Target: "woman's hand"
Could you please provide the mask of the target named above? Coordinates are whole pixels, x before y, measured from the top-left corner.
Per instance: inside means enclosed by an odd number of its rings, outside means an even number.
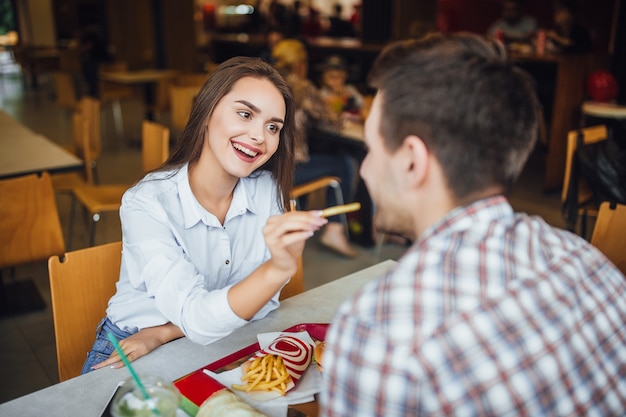
[[[321,217],[321,211],[293,211],[276,216],[270,217],[266,225],[263,230],[265,240],[271,254],[270,262],[272,267],[287,277],[292,276],[297,271],[298,260],[302,255],[305,242],[308,239],[319,229],[329,221],[325,218]]]
[[[321,211],[293,211],[269,218],[263,230],[265,241],[271,254],[271,258],[260,266],[249,276],[231,287],[228,293],[228,301],[234,313],[245,320],[251,319],[281,288],[297,271],[298,261],[302,255],[305,241],[309,238],[328,221],[321,216]]]
[[[121,340],[119,344],[129,361],[133,361],[140,357],[145,355],[165,343],[183,336],[182,332],[178,327],[171,323],[143,329],[127,338]],[[113,368],[120,368],[125,366],[116,351],[114,351],[109,358],[93,366],[93,370],[109,366]]]

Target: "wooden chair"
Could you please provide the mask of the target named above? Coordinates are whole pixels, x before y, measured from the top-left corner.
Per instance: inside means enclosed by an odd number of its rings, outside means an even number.
[[[105,314],[108,301],[115,292],[115,285],[119,277],[122,245],[120,241],[65,253],[64,257],[54,256],[49,258],[48,265],[59,377],[61,382],[79,375],[88,352],[92,346],[96,327]]]
[[[90,129],[88,120],[78,111],[72,115],[73,139],[74,143],[73,152],[84,161],[84,169],[81,173],[76,172],[56,173],[51,176],[54,190],[59,193],[67,194],[71,194],[75,188],[86,183],[90,184],[94,184],[94,172],[91,168],[92,161],[86,161],[84,149],[85,145],[89,143],[89,139],[85,139],[89,136]]]
[[[103,212],[118,211],[121,205],[121,200],[124,193],[132,184],[115,184],[107,185],[86,183],[75,187],[72,191],[75,200],[71,210],[70,243],[73,235],[73,224],[76,213],[76,207],[79,203],[88,213],[91,220],[89,230],[89,245],[93,246],[95,242],[95,228]],[[144,167],[153,169],[165,161],[169,154],[169,129],[152,122],[144,122],[142,129],[142,158]],[[90,152],[85,142],[84,160],[87,165],[91,159]]]
[[[572,231],[576,231],[578,219],[579,217],[581,222],[580,235],[584,237],[587,235],[587,216],[597,216],[597,207],[593,200],[593,193],[592,191],[582,176],[578,175],[574,179],[574,159],[579,139],[585,144],[591,144],[607,139],[608,135],[606,126],[601,125],[569,131],[567,139],[566,156],[566,161],[561,200],[564,205],[568,197],[568,192],[573,192],[575,195],[575,203],[577,206],[577,214],[575,222],[566,218],[566,228]],[[577,183],[576,189],[570,191],[570,183],[573,187]]]
[[[187,86],[171,85],[169,89],[170,93],[171,121],[172,128],[178,132],[182,132],[187,124],[194,100],[200,89],[200,86]]]
[[[597,217],[592,236],[591,243],[599,249],[610,260],[619,268],[622,273],[626,275],[626,205],[616,204],[613,208],[609,202],[603,202],[600,206]]]
[[[142,164],[143,172],[146,173],[161,166],[169,156],[169,151],[170,133],[169,128],[157,123],[146,120],[144,120],[142,124]]]
[[[68,71],[56,71],[54,74],[54,87],[56,99],[56,103],[61,107],[71,112],[75,111],[78,107],[78,100],[74,80],[73,73]]]
[[[0,181],[0,270],[46,260],[52,255],[62,254],[65,250],[65,245],[51,181],[49,174],[45,172],[39,177],[34,174]],[[32,309],[43,308],[45,305],[39,294],[35,292],[37,305],[33,307],[20,305],[18,295],[26,291],[31,292],[37,290],[31,281],[20,281],[5,285],[0,275],[0,304],[4,313],[28,311]]]
[[[79,112],[82,117],[88,124],[87,134],[89,138],[89,145],[92,160],[89,166],[93,173],[93,182],[98,184],[99,180],[97,170],[97,161],[101,154],[102,148],[101,121],[100,117],[101,113],[100,101],[91,97],[85,96],[79,100],[75,112]],[[72,123],[72,131],[73,142],[71,146],[66,147],[67,150],[84,160],[82,137],[83,133],[82,128],[76,126],[76,120],[73,116]]]

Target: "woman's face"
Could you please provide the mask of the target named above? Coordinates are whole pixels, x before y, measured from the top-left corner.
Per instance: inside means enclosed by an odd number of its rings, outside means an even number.
[[[246,77],[236,81],[229,93],[224,96],[218,103],[209,121],[205,149],[213,154],[215,163],[219,164],[226,173],[237,178],[246,177],[267,162],[277,150],[279,144],[280,132],[283,126],[286,115],[286,108],[284,98],[275,85],[266,79]]]

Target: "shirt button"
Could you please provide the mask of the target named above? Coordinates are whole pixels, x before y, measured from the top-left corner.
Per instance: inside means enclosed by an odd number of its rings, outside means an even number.
[[[225,262],[226,265],[229,265],[230,264],[230,260],[227,259]]]

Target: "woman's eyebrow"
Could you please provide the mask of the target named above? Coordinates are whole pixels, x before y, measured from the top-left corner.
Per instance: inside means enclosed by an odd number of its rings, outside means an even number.
[[[236,100],[235,102],[242,104],[250,108],[253,112],[258,113],[260,113],[260,109],[258,107],[251,103],[245,100]],[[279,118],[273,117],[269,120],[276,122],[284,124],[284,120]]]

